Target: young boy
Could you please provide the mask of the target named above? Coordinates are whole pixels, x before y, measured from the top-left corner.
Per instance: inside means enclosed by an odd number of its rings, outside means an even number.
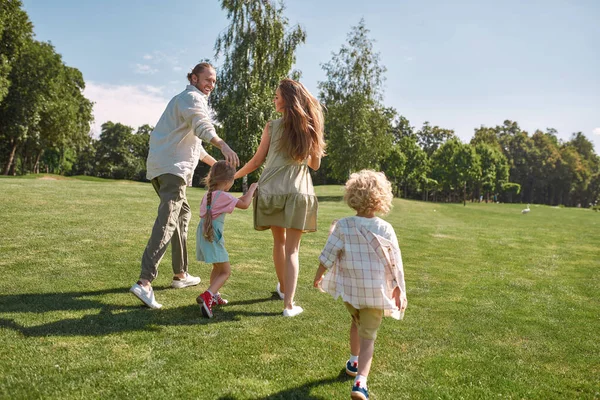
[[[352,318],[350,333],[350,343],[351,355],[346,364],[346,373],[355,377],[351,392],[351,399],[368,400],[367,378],[371,365],[375,339],[383,316],[390,316],[396,319],[402,319],[407,305],[403,268],[399,246],[393,227],[385,221],[375,216],[376,213],[388,213],[392,205],[393,196],[390,184],[383,173],[369,170],[363,170],[352,175],[346,184],[344,198],[348,205],[356,211],[356,216],[344,218],[332,224],[327,242],[319,258],[320,262],[314,281],[314,286],[330,294],[336,299],[341,296]],[[329,273],[323,277],[328,269]]]

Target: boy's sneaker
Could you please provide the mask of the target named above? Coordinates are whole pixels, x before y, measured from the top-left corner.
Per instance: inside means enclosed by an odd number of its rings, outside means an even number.
[[[284,300],[284,294],[285,293],[281,292],[280,287],[280,283],[278,282],[276,287],[276,291],[281,300]]]
[[[351,362],[349,359],[346,364],[346,371],[347,375],[354,377],[356,377],[358,373],[358,362]]]
[[[228,300],[221,297],[221,295],[218,291],[213,297],[213,300],[212,305],[224,305],[228,304]]]
[[[351,399],[354,400],[368,400],[369,398],[368,390],[365,388],[361,387],[360,382],[356,382],[353,386],[351,392]]]
[[[213,317],[212,308],[213,301],[213,297],[210,292],[206,291],[199,295],[196,300],[198,304],[199,304],[203,315],[208,318],[212,318]]]
[[[186,272],[184,278],[181,278],[174,276],[171,285],[172,288],[179,289],[187,287],[192,286],[198,285],[201,281],[200,277],[195,277],[190,275]]]
[[[130,288],[130,292],[132,293],[146,305],[150,308],[155,309],[159,309],[163,306],[157,302],[156,302],[154,294],[152,287],[148,289],[144,288],[138,281]]]

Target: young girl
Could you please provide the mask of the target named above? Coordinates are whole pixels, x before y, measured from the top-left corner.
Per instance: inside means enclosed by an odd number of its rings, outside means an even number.
[[[315,275],[314,286],[321,287],[336,299],[341,296],[352,318],[350,333],[350,358],[346,363],[346,373],[355,377],[350,398],[365,400],[369,398],[367,387],[367,377],[369,373],[377,331],[384,315],[402,319],[407,303],[403,268],[399,246],[393,227],[385,221],[375,216],[376,213],[386,213],[391,209],[393,196],[390,184],[382,173],[367,170],[352,174],[346,185],[344,198],[348,205],[356,211],[356,216],[344,218],[332,224],[329,237],[320,256],[320,265]],[[331,271],[323,278],[326,269]]]
[[[207,290],[198,296],[196,300],[200,306],[204,316],[211,319],[213,315],[212,306],[225,304],[229,302],[221,297],[219,290],[229,278],[231,271],[228,254],[224,245],[223,231],[225,214],[233,212],[234,208],[247,209],[258,184],[253,183],[246,194],[237,199],[227,192],[232,186],[234,182],[235,167],[225,161],[218,161],[211,168],[205,180],[208,191],[202,200],[200,208],[201,219],[196,234],[196,248],[197,260],[209,263],[214,263],[210,278],[210,285]]]
[[[273,251],[273,259],[278,280],[277,292],[284,301],[283,316],[292,317],[301,313],[304,309],[294,304],[294,300],[299,268],[298,256],[301,237],[304,232],[314,232],[317,228],[317,211],[318,205],[308,168],[316,170],[320,167],[320,161],[324,153],[325,145],[323,137],[323,114],[321,105],[315,97],[300,83],[290,79],[285,79],[280,82],[274,100],[276,111],[282,113],[282,118],[268,122],[263,131],[260,144],[253,158],[235,174],[236,178],[242,177],[255,170],[266,161],[264,170],[258,182],[259,187],[254,205],[254,226],[256,230],[271,230],[274,242]]]

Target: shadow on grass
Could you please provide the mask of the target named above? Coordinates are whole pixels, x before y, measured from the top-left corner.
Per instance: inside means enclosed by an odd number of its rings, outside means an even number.
[[[107,294],[126,293],[126,289],[118,288],[86,292],[47,293],[39,294],[0,295],[0,313],[42,313],[60,311],[71,311],[98,310],[98,314],[86,315],[80,318],[69,318],[35,326],[24,326],[12,319],[0,318],[0,328],[6,328],[14,330],[28,337],[34,337],[54,335],[59,336],[97,336],[130,331],[157,331],[162,326],[195,325],[201,326],[214,323],[236,321],[246,317],[266,317],[279,316],[280,312],[257,312],[231,309],[238,305],[249,305],[263,302],[272,301],[272,297],[262,298],[233,302],[226,306],[215,308],[214,318],[208,319],[203,317],[197,303],[173,308],[165,308],[158,310],[151,310],[141,304],[137,306],[127,305],[111,305],[88,297]]]
[[[343,201],[343,196],[317,196],[318,201],[321,202],[339,202]]]
[[[303,400],[328,400],[328,398],[311,395],[310,393],[313,388],[330,384],[347,381],[353,379],[346,374],[345,369],[342,369],[338,375],[334,377],[328,378],[306,383],[300,386],[284,390],[268,396],[257,398],[255,400],[288,400],[292,399]],[[227,395],[218,399],[219,400],[238,400],[235,396]],[[350,385],[347,390],[350,391]]]

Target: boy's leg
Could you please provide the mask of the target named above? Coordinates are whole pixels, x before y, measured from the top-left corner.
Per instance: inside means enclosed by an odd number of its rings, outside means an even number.
[[[358,375],[361,375],[365,377],[369,376],[374,350],[374,339],[370,339],[360,338],[360,347],[358,367]]]
[[[151,181],[160,198],[160,204],[158,208],[158,214],[153,227],[152,233],[142,257],[140,280],[145,280],[151,282],[158,276],[158,266],[174,233],[177,228],[179,215],[182,205],[185,200],[185,181],[181,178],[171,174],[163,174]]]
[[[367,377],[369,373],[371,366],[374,349],[374,342],[377,336],[377,332],[381,324],[383,316],[383,310],[373,309],[361,309],[359,312],[358,335],[360,339],[360,348],[358,368],[358,376]]]
[[[353,321],[351,325],[350,334],[350,347],[351,355],[358,356],[360,352],[361,347],[360,346],[360,339],[358,335],[358,328],[354,321]]]
[[[171,240],[172,256],[172,262],[173,274],[180,278],[184,278],[188,268],[187,241],[188,226],[191,219],[191,210],[189,205],[185,196],[185,186],[184,189],[184,196],[177,221],[177,226],[174,232]]]

